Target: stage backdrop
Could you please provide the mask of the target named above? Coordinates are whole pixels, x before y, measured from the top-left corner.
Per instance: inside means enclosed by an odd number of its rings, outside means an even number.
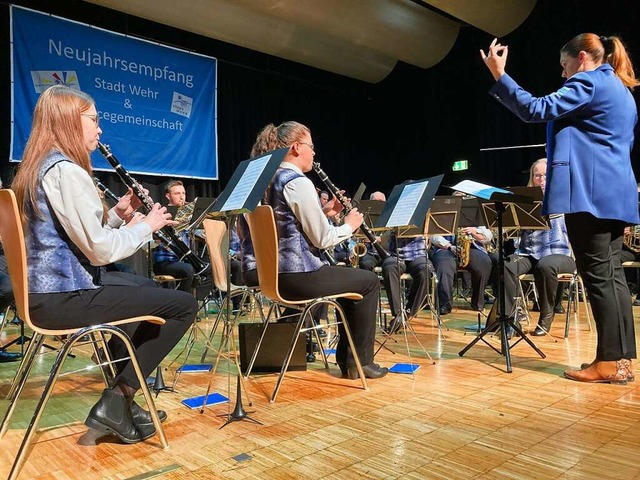
[[[31,127],[32,113],[40,93],[52,85],[63,84],[87,93],[95,99],[103,132],[101,141],[110,145],[112,152],[129,172],[136,173],[206,179],[217,179],[216,75],[217,71],[216,59],[179,50],[18,7],[12,7],[12,120],[11,161],[20,161]],[[92,155],[95,169],[112,169],[96,150]]]

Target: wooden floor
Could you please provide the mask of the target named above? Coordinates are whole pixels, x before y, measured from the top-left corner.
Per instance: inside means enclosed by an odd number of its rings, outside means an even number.
[[[170,448],[161,450],[157,436],[137,445],[122,445],[109,438],[97,445],[81,446],[87,428],[82,424],[91,405],[96,401],[103,386],[97,371],[62,378],[42,420],[43,430],[21,473],[23,479],[122,479],[159,477],[163,479],[424,479],[517,478],[550,479],[631,479],[640,477],[640,381],[621,386],[576,383],[562,378],[563,370],[593,360],[596,333],[588,330],[583,312],[578,325],[572,325],[569,340],[532,337],[548,358],[542,359],[524,342],[512,349],[513,373],[505,373],[505,359],[480,342],[462,358],[457,353],[475,337],[463,329],[476,321],[469,310],[458,308],[444,318],[450,330],[438,331],[426,311],[413,322],[420,341],[436,361],[433,365],[413,339],[409,339],[411,359],[421,366],[413,376],[393,373],[382,379],[369,381],[370,391],[362,391],[359,382],[342,379],[335,364],[327,374],[320,362],[310,365],[310,371],[288,373],[276,403],[267,401],[275,382],[275,375],[262,375],[247,382],[253,406],[244,397],[244,406],[263,426],[246,421],[232,423],[221,430],[223,417],[235,403],[235,380],[230,380],[228,362],[223,362],[213,378],[214,390],[231,397],[231,403],[207,408],[203,414],[182,405],[182,399],[203,394],[211,374],[201,373],[182,374],[175,393],[162,392],[156,404],[170,414],[165,426]],[[0,477],[6,477],[53,358],[42,358],[27,387],[9,431],[0,442]],[[375,360],[385,366],[409,362],[403,335],[395,335],[397,341],[388,344],[395,353],[382,351]],[[1,394],[5,395],[16,364],[0,364]],[[69,360],[68,369],[92,364],[89,355],[78,352],[78,358]],[[562,337],[564,316],[557,315],[552,334]],[[170,384],[176,365],[165,371],[164,378]],[[7,331],[7,340],[16,335],[16,326]],[[189,363],[199,362],[199,355],[192,355]],[[8,402],[1,400],[0,407],[3,412]],[[636,321],[640,315],[640,307],[635,307]]]

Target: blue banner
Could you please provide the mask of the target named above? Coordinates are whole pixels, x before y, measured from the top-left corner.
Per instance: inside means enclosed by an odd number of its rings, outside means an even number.
[[[216,97],[217,59],[179,50],[18,7],[12,7],[12,122],[11,161],[20,161],[31,127],[33,109],[40,93],[52,85],[63,84],[91,95],[95,99],[102,131],[101,143],[108,144],[127,170],[133,173],[207,179],[218,179]],[[95,151],[92,157],[95,169],[111,170],[109,164]]]

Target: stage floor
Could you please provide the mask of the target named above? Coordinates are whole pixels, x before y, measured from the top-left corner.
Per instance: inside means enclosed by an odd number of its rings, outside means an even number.
[[[164,425],[170,448],[162,451],[157,436],[137,445],[125,445],[107,437],[99,445],[84,446],[84,418],[104,387],[98,370],[61,378],[41,422],[41,432],[19,478],[30,479],[138,479],[156,477],[164,479],[358,479],[581,478],[620,479],[640,478],[640,381],[623,386],[577,383],[562,378],[563,370],[594,360],[596,331],[588,331],[583,305],[578,325],[572,325],[568,340],[563,339],[564,315],[557,315],[551,332],[558,339],[531,337],[548,358],[542,359],[523,341],[512,350],[513,373],[506,373],[504,358],[480,342],[461,358],[457,353],[475,337],[463,329],[476,323],[475,316],[461,305],[443,319],[449,330],[436,328],[427,310],[411,322],[421,343],[436,361],[432,363],[410,335],[408,344],[412,362],[420,366],[415,375],[391,374],[382,379],[368,381],[370,390],[362,391],[360,382],[341,378],[335,363],[327,373],[319,360],[305,372],[291,372],[286,376],[275,404],[268,401],[277,377],[273,374],[259,374],[246,382],[252,407],[244,394],[244,407],[262,426],[247,421],[235,422],[222,429],[223,415],[235,406],[236,368],[223,357],[215,373],[183,373],[178,380],[175,393],[161,392],[156,404],[170,416]],[[49,354],[38,361],[6,436],[0,442],[0,476],[6,478],[53,359]],[[397,334],[378,355],[375,361],[385,366],[410,362],[403,334]],[[231,403],[191,410],[181,404],[182,399],[204,394],[211,378],[213,390],[231,398]],[[5,396],[17,363],[0,364],[1,395]],[[66,363],[67,370],[92,364],[88,353],[80,351]],[[164,382],[170,385],[182,360],[170,365],[172,357],[164,361]],[[199,363],[203,345],[197,340],[188,363]],[[17,327],[8,327],[3,343],[18,334]],[[205,330],[211,327],[214,314],[197,325]],[[2,399],[0,406],[3,413],[8,402]],[[633,307],[638,322],[640,307]],[[173,353],[177,356],[184,339]]]

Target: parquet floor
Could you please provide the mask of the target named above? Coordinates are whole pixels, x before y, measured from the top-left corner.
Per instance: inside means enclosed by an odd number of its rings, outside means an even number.
[[[165,426],[170,448],[162,450],[156,437],[137,445],[122,445],[109,438],[97,445],[83,446],[84,418],[103,387],[98,371],[62,378],[42,420],[43,430],[20,476],[25,479],[119,479],[159,477],[163,479],[517,479],[629,479],[640,477],[640,381],[621,386],[574,383],[561,377],[563,370],[593,359],[596,332],[588,331],[583,312],[578,325],[572,325],[569,340],[532,337],[548,357],[542,360],[523,342],[512,349],[513,373],[505,373],[505,359],[480,342],[462,358],[457,353],[475,337],[463,330],[475,321],[470,311],[459,308],[445,318],[449,331],[438,331],[426,311],[413,323],[421,342],[436,361],[432,364],[411,337],[409,345],[413,362],[421,366],[414,376],[397,374],[369,382],[370,391],[362,391],[359,382],[342,379],[335,364],[327,374],[320,361],[310,365],[310,371],[288,373],[275,404],[268,401],[276,375],[259,375],[247,382],[253,406],[244,397],[244,406],[263,426],[242,420],[220,429],[225,414],[235,401],[235,380],[230,380],[228,363],[223,361],[213,379],[214,390],[231,397],[231,404],[208,407],[202,414],[179,403],[185,398],[204,394],[210,373],[183,374],[178,381],[176,393],[162,392],[156,404],[170,414]],[[8,432],[0,442],[0,476],[6,478],[52,360],[43,357],[33,373]],[[409,362],[403,336],[396,334],[397,343],[387,343],[395,353],[382,350],[375,360],[385,366]],[[0,394],[5,395],[16,364],[0,364]],[[78,351],[78,358],[68,360],[67,369],[91,365],[90,356]],[[565,318],[557,315],[552,334],[562,337]],[[170,384],[175,366],[170,366],[163,376]],[[17,333],[14,326],[7,331],[7,340]],[[640,316],[640,307],[635,307],[636,321]],[[189,363],[200,360],[194,353]],[[8,402],[1,400],[2,413]]]

